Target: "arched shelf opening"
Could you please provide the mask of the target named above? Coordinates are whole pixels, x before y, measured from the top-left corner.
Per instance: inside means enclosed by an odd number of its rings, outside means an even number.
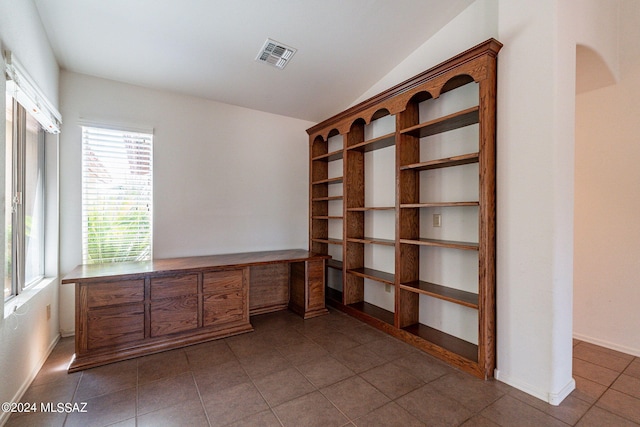
[[[377,110],[371,117],[369,121],[370,124],[373,121],[387,116],[391,114],[390,113],[388,109],[384,108]]]
[[[405,108],[412,104],[417,105],[423,102],[434,98],[432,94],[427,91],[422,91],[415,94],[409,99],[405,105]]]
[[[440,91],[440,95],[468,84],[474,82],[474,78],[466,74],[458,75],[448,80],[442,87]]]
[[[366,123],[365,119],[361,118],[356,118],[351,124],[349,132],[353,132],[354,131],[358,128],[364,126]]]
[[[329,139],[335,136],[340,134],[339,130],[335,128],[332,128],[327,135],[327,139]]]

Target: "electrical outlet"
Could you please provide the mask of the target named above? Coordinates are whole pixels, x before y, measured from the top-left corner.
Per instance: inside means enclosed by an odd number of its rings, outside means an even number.
[[[48,321],[51,317],[51,306],[49,303],[46,307],[46,311],[47,319]]]
[[[433,214],[433,227],[441,227],[442,223],[442,221],[441,214]]]
[[[385,292],[390,293],[391,291],[391,285],[387,284],[385,284]]]

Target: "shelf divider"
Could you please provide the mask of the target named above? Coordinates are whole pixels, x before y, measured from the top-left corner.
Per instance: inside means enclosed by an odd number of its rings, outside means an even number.
[[[478,346],[446,333],[422,324],[419,323],[402,328],[403,330],[432,343],[433,344],[451,352],[455,353],[467,359],[476,363],[478,362]]]
[[[395,240],[366,237],[363,237],[365,238],[348,238],[347,241],[355,243],[372,244],[382,245],[385,246],[395,246]]]
[[[470,206],[472,207],[479,206],[479,201],[464,201],[462,202],[437,202],[415,203],[411,203],[401,204],[400,207],[401,209],[420,208],[447,207],[465,207]]]
[[[367,315],[393,326],[394,324],[394,313],[369,303],[363,301],[355,303],[349,304],[348,303],[348,307],[355,309]]]
[[[337,270],[342,270],[343,268],[343,262],[338,260],[332,259],[328,259],[326,262],[326,266]]]
[[[460,290],[453,288],[419,280],[406,283],[400,284],[400,288],[408,291],[422,294],[472,308],[478,309],[478,294]]]
[[[343,200],[343,196],[329,196],[325,197],[321,197],[311,198],[312,202],[330,201],[339,200]]]
[[[342,245],[343,242],[342,239],[336,239],[330,238],[326,239],[318,238],[313,238],[312,241],[315,242],[333,244],[338,245]]]
[[[355,211],[353,212],[362,211],[384,211],[395,210],[395,206],[383,206],[379,207],[364,207],[348,208],[347,211]]]
[[[360,268],[350,269],[346,272],[354,275],[386,284],[393,285],[395,284],[395,275],[391,273],[384,272],[377,270],[369,268],[363,267],[365,268]]]
[[[416,125],[406,129],[401,130],[401,133],[421,138],[459,128],[473,124],[479,123],[479,107],[475,106],[449,115]]]
[[[445,158],[423,162],[400,166],[400,170],[409,170],[422,171],[455,166],[459,166],[479,162],[479,153],[471,153]]]
[[[395,133],[390,133],[377,138],[370,139],[359,143],[349,147],[347,147],[347,150],[352,150],[356,151],[367,152],[385,148],[390,146],[395,145]]]
[[[313,180],[312,185],[329,184],[339,184],[343,182],[343,177],[339,176],[341,177],[336,177],[314,181]]]
[[[454,241],[434,239],[422,238],[417,239],[400,239],[400,244],[408,244],[429,246],[444,247],[457,249],[470,250],[479,250],[479,243]]]
[[[317,156],[312,158],[311,160],[314,161],[333,161],[338,160],[343,158],[343,152],[345,152],[341,149],[335,151]]]

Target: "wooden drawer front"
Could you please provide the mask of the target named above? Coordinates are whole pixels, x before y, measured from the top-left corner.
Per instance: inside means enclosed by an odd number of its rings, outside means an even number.
[[[324,261],[311,261],[307,263],[307,272],[306,270],[308,287],[307,292],[307,308],[311,310],[314,309],[324,307],[325,303],[324,290],[325,283],[324,272]]]
[[[144,304],[136,304],[116,307],[108,307],[89,310],[87,318],[87,349],[91,350],[103,347],[112,346],[116,346],[144,339]]]
[[[208,326],[212,325],[243,321],[247,317],[246,297],[244,292],[242,290],[225,293],[208,295],[204,296],[204,326]]]
[[[152,303],[150,310],[150,333],[152,337],[155,337],[198,328],[198,300],[197,296],[189,296],[191,297],[175,298]]]
[[[154,300],[192,295],[197,293],[198,281],[198,274],[188,274],[188,275],[165,277],[151,278],[151,299]]]
[[[144,279],[139,280],[119,281],[83,285],[87,290],[87,303],[89,308],[104,306],[140,302],[144,301]]]
[[[243,286],[243,276],[244,278],[243,270],[228,270],[224,271],[221,271],[205,273],[203,276],[203,293],[222,293],[234,290],[240,290]]]

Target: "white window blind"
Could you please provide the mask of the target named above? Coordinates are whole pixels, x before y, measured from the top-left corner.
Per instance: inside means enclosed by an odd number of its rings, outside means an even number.
[[[98,263],[151,260],[152,236],[152,135],[148,134],[91,127],[83,127],[82,208],[83,234],[83,264]]]

